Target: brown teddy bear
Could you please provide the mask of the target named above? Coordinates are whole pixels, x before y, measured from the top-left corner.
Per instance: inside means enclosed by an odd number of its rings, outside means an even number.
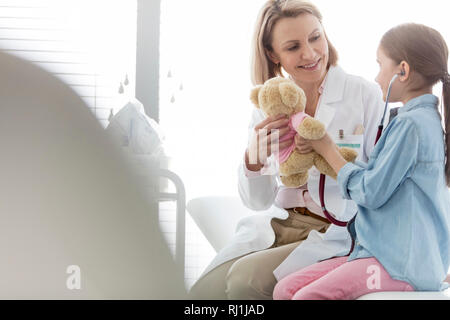
[[[267,80],[264,85],[256,86],[251,93],[251,101],[268,116],[276,116],[282,114],[290,116],[290,124],[291,132],[280,138],[280,142],[291,139],[297,134],[305,139],[312,140],[317,140],[322,138],[326,132],[324,125],[317,120],[305,114],[306,98],[304,91],[291,80],[281,77],[277,77]],[[300,154],[296,148],[295,142],[291,147],[279,151],[280,174],[282,183],[288,187],[299,187],[307,183],[308,177],[308,170],[314,165],[321,173],[336,179],[337,175],[330,165],[320,155],[313,151],[307,154]],[[338,148],[345,161],[352,162],[357,158],[357,152],[349,148]]]

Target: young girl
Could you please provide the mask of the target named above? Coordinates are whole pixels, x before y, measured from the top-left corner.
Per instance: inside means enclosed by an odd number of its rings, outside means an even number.
[[[273,299],[354,299],[365,294],[381,291],[437,291],[449,287],[444,280],[449,267],[450,233],[450,200],[448,187],[450,183],[450,78],[448,72],[448,48],[443,38],[436,30],[417,24],[404,24],[390,30],[382,38],[377,54],[380,71],[376,80],[382,88],[385,99],[390,81],[395,74],[399,76],[392,85],[391,100],[405,104],[385,130],[371,155],[367,165],[360,163],[347,163],[341,157],[330,137],[326,136],[321,140],[312,142],[313,148],[329,162],[338,174],[338,184],[344,198],[354,200],[358,206],[358,214],[347,226],[356,244],[350,255],[323,261],[300,270],[282,279],[275,287]],[[440,80],[443,84],[443,98],[445,133],[442,128],[438,107],[439,99],[431,93],[433,86]]]

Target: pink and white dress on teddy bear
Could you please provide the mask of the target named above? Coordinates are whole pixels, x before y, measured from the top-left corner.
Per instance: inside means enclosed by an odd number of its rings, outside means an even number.
[[[320,206],[314,202],[309,193],[307,185],[297,188],[290,188],[282,187],[277,194],[275,201],[278,207],[286,208],[305,207],[313,213],[314,213],[325,218]],[[289,124],[290,131],[282,137],[280,137],[280,142],[282,142],[294,138],[297,132],[294,128],[297,128],[308,115],[304,112],[300,112],[291,116]],[[295,149],[296,147],[295,141],[293,141],[292,145],[282,150],[279,150],[279,164],[284,163]]]
[[[283,142],[294,138],[297,133],[296,129],[303,121],[306,117],[310,117],[304,112],[299,112],[299,113],[292,115],[290,119],[289,125],[290,131],[282,137],[281,136],[279,142]],[[286,162],[289,157],[296,147],[295,141],[293,141],[292,145],[284,149],[280,150],[279,151],[278,159],[280,164]]]

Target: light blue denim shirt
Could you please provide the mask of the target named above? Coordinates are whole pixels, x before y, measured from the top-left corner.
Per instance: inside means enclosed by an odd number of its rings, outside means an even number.
[[[344,198],[353,200],[358,206],[358,213],[347,229],[355,240],[355,248],[349,257],[348,261],[360,258],[375,257],[383,266],[393,279],[405,281],[412,285],[417,291],[438,291],[448,287],[444,281],[449,268],[450,242],[450,194],[445,182],[444,167],[444,137],[439,114],[437,109],[438,98],[430,93],[410,100],[404,107],[400,108],[397,116],[386,128],[371,155],[368,164],[348,163],[340,170],[337,180]]]

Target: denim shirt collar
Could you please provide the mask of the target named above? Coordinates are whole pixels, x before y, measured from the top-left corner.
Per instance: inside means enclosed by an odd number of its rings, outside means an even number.
[[[439,100],[435,95],[431,94],[426,94],[412,99],[407,102],[403,107],[399,108],[398,112],[399,114],[413,110],[417,108],[427,107],[431,107],[436,108],[439,102]]]

